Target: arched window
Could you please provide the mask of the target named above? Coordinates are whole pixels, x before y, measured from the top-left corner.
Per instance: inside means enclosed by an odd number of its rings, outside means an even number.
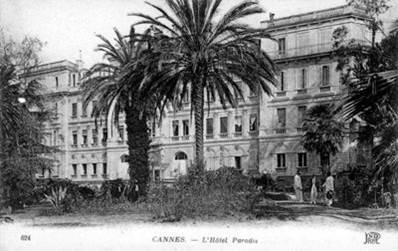
[[[186,154],[183,152],[177,152],[175,156],[175,160],[186,160],[188,159]]]

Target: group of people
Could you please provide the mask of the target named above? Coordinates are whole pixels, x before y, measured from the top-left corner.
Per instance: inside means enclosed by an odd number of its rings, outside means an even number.
[[[330,172],[328,172],[326,180],[322,187],[324,187],[325,195],[326,202],[328,206],[331,206],[333,202],[334,190],[334,179]],[[303,198],[303,188],[299,171],[297,171],[295,176],[294,177],[294,188],[296,196],[297,201],[301,201],[300,202],[304,201]],[[318,196],[318,190],[316,181],[316,177],[317,176],[313,175],[310,196],[310,200],[311,204],[316,204],[316,200]]]

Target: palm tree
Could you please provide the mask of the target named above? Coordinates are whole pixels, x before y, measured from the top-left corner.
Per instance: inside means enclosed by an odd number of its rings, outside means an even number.
[[[315,152],[320,155],[321,170],[323,174],[327,173],[331,155],[335,155],[339,150],[343,141],[344,135],[344,123],[336,120],[333,113],[334,109],[334,105],[322,104],[311,107],[306,114],[303,123],[303,129],[305,133],[302,138],[303,146],[305,149],[311,152]]]
[[[30,197],[35,181],[35,174],[41,169],[50,169],[53,161],[42,155],[52,153],[57,150],[44,145],[42,141],[44,135],[42,134],[43,123],[48,117],[49,112],[44,110],[43,101],[39,93],[41,88],[40,84],[36,81],[25,82],[16,72],[14,65],[7,63],[0,64],[0,175],[0,189],[1,197],[7,199],[11,208],[20,207]],[[30,110],[31,107],[36,107],[35,111]]]
[[[235,6],[217,19],[222,0],[166,0],[168,9],[164,9],[151,3],[147,3],[160,13],[162,19],[139,13],[130,14],[143,19],[136,24],[144,24],[149,25],[160,32],[156,38],[158,42],[151,56],[145,59],[153,63],[158,62],[156,71],[147,71],[147,80],[141,86],[142,93],[157,93],[162,99],[160,103],[162,112],[167,103],[171,103],[178,108],[185,96],[189,96],[192,102],[191,109],[194,115],[195,129],[195,159],[197,170],[203,170],[204,151],[203,146],[203,127],[205,96],[210,100],[217,95],[224,107],[228,104],[237,106],[237,97],[242,97],[242,83],[254,91],[260,86],[267,94],[271,94],[270,84],[276,84],[274,64],[267,54],[259,48],[259,41],[263,38],[269,38],[269,34],[263,29],[252,28],[240,21],[246,17],[264,12],[258,5],[257,1],[245,1]]]
[[[133,70],[135,74],[136,78],[132,80],[126,80],[122,78],[123,74],[123,69],[132,62],[136,62],[140,56],[148,48],[145,44],[135,32],[133,26],[128,37],[122,36],[117,29],[114,30],[116,35],[115,40],[116,44],[112,44],[109,40],[99,34],[98,37],[104,42],[98,46],[97,50],[102,52],[107,63],[97,63],[86,73],[85,80],[82,86],[83,94],[83,106],[86,108],[90,101],[97,100],[96,106],[93,108],[92,115],[95,119],[96,125],[98,120],[105,117],[111,116],[116,128],[119,128],[119,115],[125,114],[125,123],[127,127],[127,141],[129,152],[128,158],[130,179],[137,181],[139,187],[140,195],[144,195],[149,177],[148,152],[150,142],[148,132],[147,122],[149,111],[149,102],[144,101],[144,97],[137,95],[138,84],[143,78],[143,71],[139,69],[140,65],[136,65]]]

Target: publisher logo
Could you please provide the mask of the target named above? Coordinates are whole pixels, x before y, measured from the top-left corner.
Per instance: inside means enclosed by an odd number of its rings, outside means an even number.
[[[372,232],[366,233],[365,231],[365,242],[362,244],[380,244],[379,241],[379,240],[381,237],[380,233],[376,232]]]

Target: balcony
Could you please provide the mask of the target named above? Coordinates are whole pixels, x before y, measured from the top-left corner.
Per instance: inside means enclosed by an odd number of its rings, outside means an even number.
[[[276,134],[286,134],[286,128],[276,128],[275,131]]]
[[[72,143],[71,148],[77,148],[78,147],[77,142],[76,144],[73,144]]]
[[[172,136],[171,139],[173,141],[179,141],[180,137],[178,136]]]
[[[88,146],[88,144],[86,143],[84,143],[82,144],[81,145],[82,148],[87,148]]]
[[[107,142],[108,141],[104,140],[100,143],[102,143],[102,146],[106,147],[107,146]]]
[[[90,145],[92,145],[92,147],[94,147],[98,146],[98,142],[94,142]]]
[[[249,135],[252,136],[257,136],[258,135],[258,131],[256,130],[251,130],[250,132],[249,130]]]
[[[83,174],[82,173],[81,178],[87,178],[87,174]]]
[[[76,176],[78,175],[75,174],[71,175],[72,180],[73,179],[78,177]]]
[[[320,92],[330,92],[331,90],[331,86],[330,85],[326,85],[324,86],[320,86]]]
[[[109,178],[109,175],[107,174],[102,174],[102,178],[107,179]]]
[[[207,134],[206,137],[206,139],[213,139],[214,137],[214,135],[212,134]]]
[[[307,89],[298,89],[297,91],[297,95],[302,95],[307,94]]]
[[[287,168],[285,167],[277,167],[276,170],[278,173],[286,172],[287,170]]]
[[[268,54],[272,59],[276,60],[281,59],[298,57],[311,55],[324,53],[328,53],[333,50],[333,43],[331,42],[327,42],[329,43],[315,44],[301,47],[286,49],[282,51],[279,50],[269,51]],[[364,45],[369,45],[369,42],[361,40],[356,40],[357,43]]]
[[[286,91],[278,91],[277,93],[276,91],[276,96],[279,97],[285,97],[286,95]]]
[[[297,133],[303,133],[304,131],[302,127],[297,127]]]
[[[97,178],[97,174],[92,174],[91,177],[93,178]]]
[[[240,131],[234,133],[235,138],[236,137],[241,137],[242,136],[242,132],[241,131],[239,132]]]
[[[219,134],[220,138],[227,138],[228,136],[228,132],[223,132],[225,133],[221,133]]]

